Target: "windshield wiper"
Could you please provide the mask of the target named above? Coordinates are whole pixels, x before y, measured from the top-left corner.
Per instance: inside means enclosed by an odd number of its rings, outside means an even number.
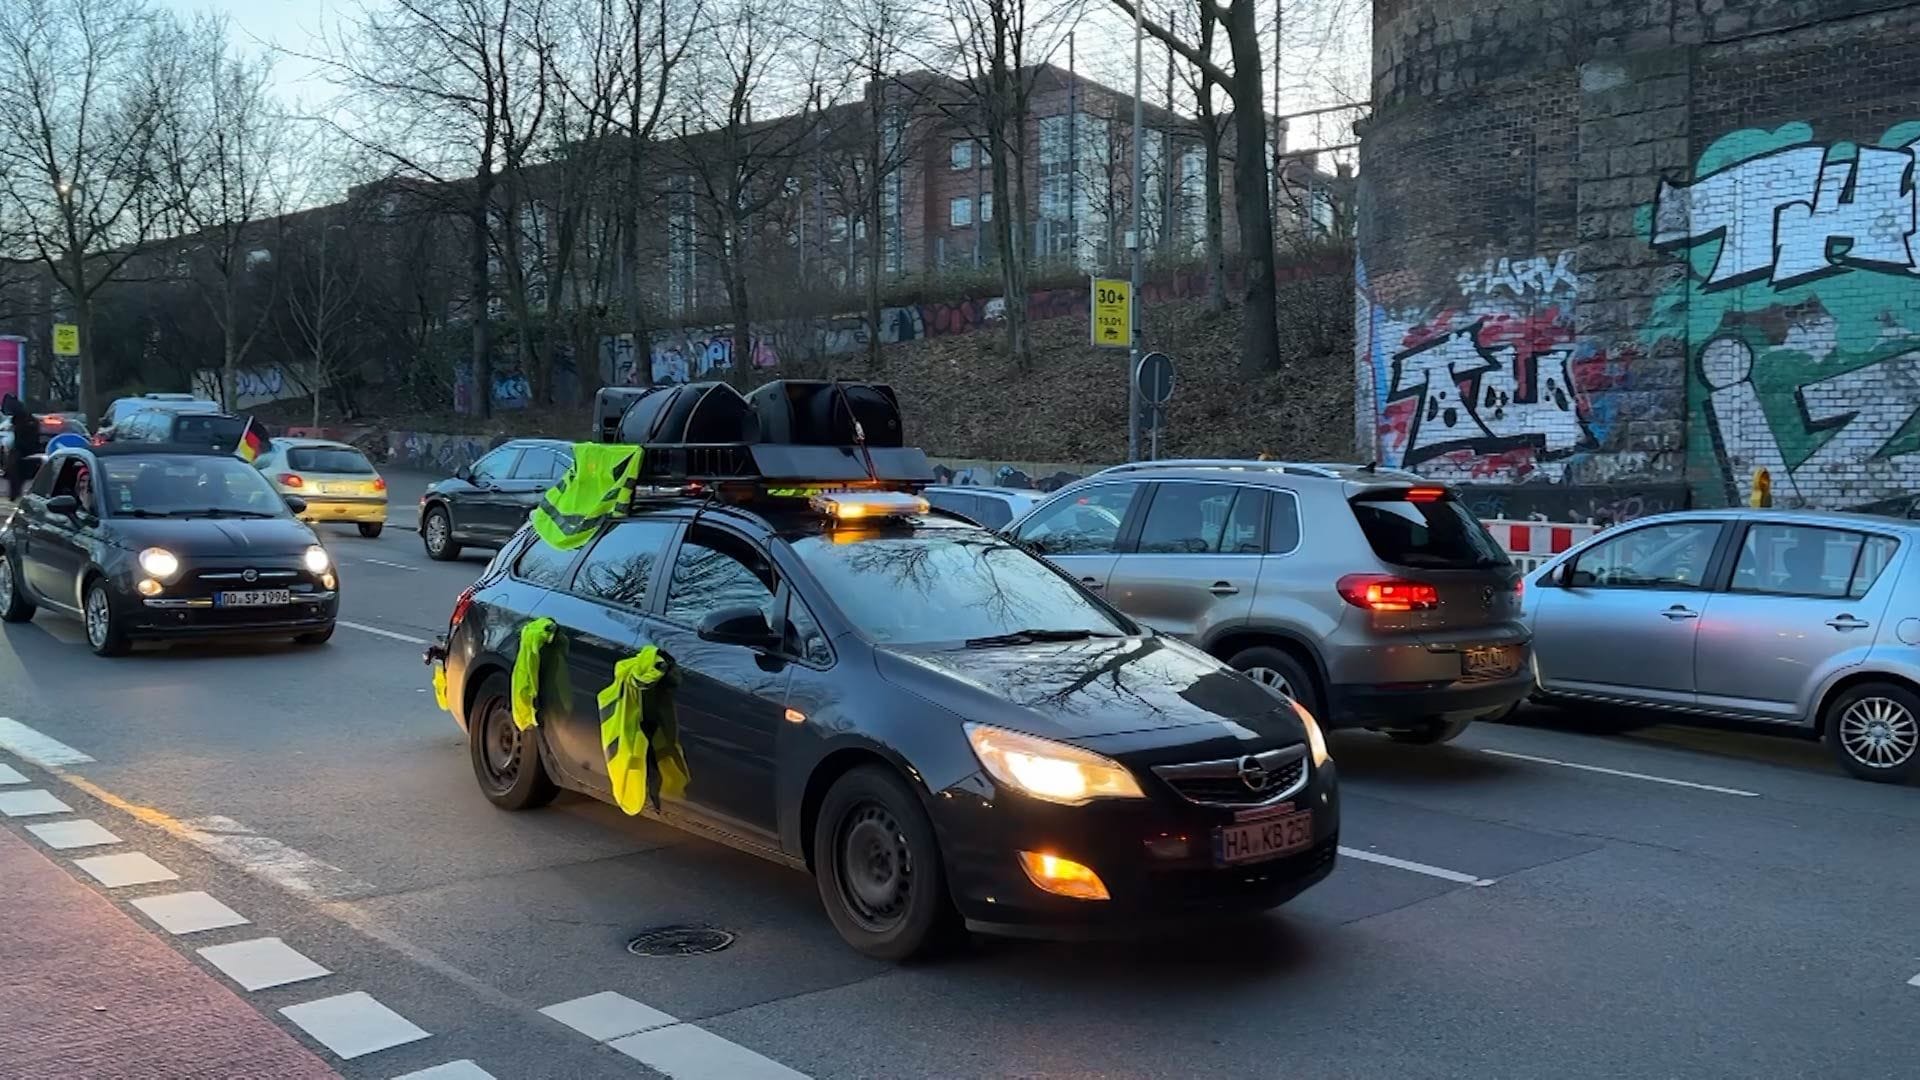
[[[1117,635],[1085,629],[1024,629],[1001,634],[967,639],[964,643],[967,648],[985,648],[1045,642],[1066,642],[1084,640],[1097,637],[1109,638]]]
[[[159,516],[191,518],[196,517],[217,518],[221,517],[272,518],[279,516],[271,512],[242,509],[216,508],[200,508],[168,511]]]

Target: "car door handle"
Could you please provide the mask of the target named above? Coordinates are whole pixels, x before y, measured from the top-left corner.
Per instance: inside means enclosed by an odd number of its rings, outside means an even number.
[[[1235,595],[1239,592],[1238,588],[1229,582],[1224,581],[1220,581],[1215,583],[1211,586],[1209,591],[1216,596],[1228,596]]]
[[[1697,619],[1699,614],[1679,605],[1675,605],[1662,613],[1666,617],[1671,620]]]
[[[1827,621],[1826,625],[1840,631],[1844,631],[1869,628],[1871,624],[1867,621],[1858,619],[1848,614],[1843,614]]]
[[[1103,584],[1099,579],[1092,577],[1081,577],[1081,583],[1087,588],[1093,590],[1098,590],[1103,588]]]

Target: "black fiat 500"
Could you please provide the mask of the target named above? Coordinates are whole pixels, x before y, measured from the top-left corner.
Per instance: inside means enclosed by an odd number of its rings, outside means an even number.
[[[1002,934],[1077,935],[1259,912],[1285,902],[1332,871],[1339,831],[1335,768],[1308,711],[1185,644],[1154,634],[1098,600],[1041,558],[970,522],[931,510],[909,490],[793,498],[778,490],[736,500],[699,494],[642,499],[574,551],[559,551],[527,528],[505,546],[454,609],[447,643],[427,657],[445,668],[447,705],[468,734],[472,766],[488,799],[510,810],[543,805],[562,787],[612,801],[599,695],[615,678],[614,664],[653,644],[668,663],[648,722],[674,724],[687,778],[684,786],[654,784],[646,813],[814,875],[829,918],[852,947],[882,959],[914,956],[957,927]],[[523,732],[513,721],[511,682],[522,629],[536,618],[553,618],[556,633],[540,654],[536,724]]]
[[[124,653],[136,639],[286,636],[310,645],[326,641],[333,632],[338,604],[337,572],[315,533],[260,473],[236,457],[196,447],[116,443],[55,453],[0,530],[0,619],[25,622],[42,607],[82,618],[92,650],[104,656]]]

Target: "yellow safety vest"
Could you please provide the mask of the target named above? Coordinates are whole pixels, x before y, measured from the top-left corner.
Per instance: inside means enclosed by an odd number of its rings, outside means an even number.
[[[537,725],[536,698],[539,687],[539,672],[542,651],[555,635],[554,619],[542,617],[527,623],[520,633],[518,652],[511,678],[511,699],[513,720],[518,728],[523,731]]]
[[[601,739],[606,756],[610,785],[617,805],[628,815],[639,815],[648,801],[650,739],[642,724],[645,691],[660,682],[668,669],[656,646],[646,646],[636,655],[615,663],[613,681],[597,695],[601,719]],[[683,795],[690,776],[677,737],[671,707],[658,712],[659,721],[650,744],[660,771],[662,795],[677,798]]]
[[[636,477],[643,454],[639,446],[579,442],[573,446],[573,464],[557,484],[547,491],[531,516],[533,527],[542,540],[558,550],[572,550],[586,543],[603,522],[624,507],[631,482]]]

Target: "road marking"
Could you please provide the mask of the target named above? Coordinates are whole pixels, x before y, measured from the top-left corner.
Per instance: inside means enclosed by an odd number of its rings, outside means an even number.
[[[430,643],[427,639],[415,637],[368,625],[344,620],[336,620],[336,625],[407,643],[424,645]]]
[[[137,899],[130,903],[164,929],[177,936],[248,924],[248,920],[205,892],[191,891]]]
[[[412,1072],[394,1078],[394,1080],[498,1080],[494,1076],[469,1059],[463,1059]]]
[[[0,785],[7,785],[27,783],[29,778],[5,764],[0,764]]]
[[[380,559],[361,557],[359,561],[409,572],[419,572],[421,568],[416,566],[407,565]]]
[[[280,1013],[339,1057],[351,1059],[430,1037],[428,1033],[364,992],[357,991],[281,1008]]]
[[[28,726],[8,718],[0,717],[0,747],[36,764],[47,767],[91,763],[96,759],[45,735]]]
[[[265,937],[200,948],[196,951],[211,964],[243,988],[251,992],[326,976],[333,973],[287,945],[279,937]]]
[[[809,1080],[805,1075],[704,1029],[690,1024],[675,1025],[642,1032],[608,1043],[610,1047],[676,1080]]]
[[[144,853],[133,852],[122,854],[98,856],[74,860],[77,866],[107,888],[117,888],[179,879],[177,874]]]
[[[1343,856],[1458,883],[1480,887],[1486,887],[1497,883],[1495,879],[1485,879],[1469,874],[1340,845],[1337,851]]]
[[[21,817],[71,812],[71,807],[44,789],[30,789],[21,791],[0,792],[0,814],[9,817]]]
[[[541,1013],[589,1037],[602,1042],[650,1029],[680,1023],[677,1018],[615,992],[607,991],[540,1008]]]
[[[1622,770],[1565,761],[1544,757],[1499,750],[1482,748],[1480,752],[1490,755],[1551,765],[1583,771],[1741,797],[1760,797],[1760,793]]]
[[[122,839],[89,818],[27,826],[27,830],[49,846],[57,850],[61,850],[120,843]]]
[[[1916,987],[1920,987],[1920,974],[1918,974],[1908,981],[1908,985]]]

